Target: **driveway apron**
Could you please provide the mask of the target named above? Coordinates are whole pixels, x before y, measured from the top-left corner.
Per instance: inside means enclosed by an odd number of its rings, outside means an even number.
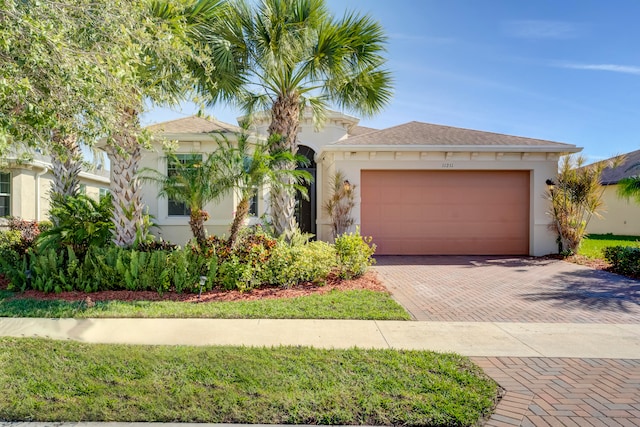
[[[640,281],[554,259],[470,256],[388,256],[377,258],[376,271],[396,300],[404,306],[416,320],[460,322],[510,322],[557,323],[559,328],[565,328],[567,323],[596,324],[640,324]],[[473,357],[473,361],[480,366],[505,389],[505,394],[486,426],[640,426],[640,359],[624,359]]]

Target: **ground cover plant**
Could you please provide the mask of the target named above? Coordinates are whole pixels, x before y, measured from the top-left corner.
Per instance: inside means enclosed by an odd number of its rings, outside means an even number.
[[[0,378],[3,397],[0,401],[0,419],[18,421],[123,421],[310,424],[440,426],[472,426],[491,412],[499,387],[464,356],[419,351],[371,350],[358,349],[326,350],[298,347],[279,347],[275,348],[94,345],[64,341],[0,338],[0,359],[3,363]]]

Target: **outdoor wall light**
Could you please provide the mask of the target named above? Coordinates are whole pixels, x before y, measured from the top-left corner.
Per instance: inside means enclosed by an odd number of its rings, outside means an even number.
[[[555,182],[551,179],[547,179],[546,181],[546,185],[548,186],[550,191],[553,191],[555,186]]]

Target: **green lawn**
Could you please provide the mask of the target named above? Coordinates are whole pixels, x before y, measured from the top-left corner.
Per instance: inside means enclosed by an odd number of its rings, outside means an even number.
[[[143,301],[129,302],[112,301],[96,302],[94,307],[87,307],[84,302],[48,301],[14,298],[15,293],[7,291],[0,291],[0,317],[86,318],[220,318],[323,319],[411,320],[409,314],[386,293],[366,290],[334,291],[324,294],[320,294],[288,299],[266,299],[250,301],[196,303],[162,301],[158,302]]]
[[[627,236],[608,234],[590,234],[582,242],[578,254],[591,258],[602,258],[602,248],[610,246],[633,246],[639,244],[635,242],[640,241],[640,236]]]
[[[316,424],[356,424],[424,426],[472,426],[491,411],[498,389],[497,385],[466,358],[458,355],[418,351],[370,350],[326,350],[298,347],[255,348],[251,347],[194,347],[95,345],[66,341],[6,338],[0,340],[0,390],[0,419],[10,421],[117,421]]]

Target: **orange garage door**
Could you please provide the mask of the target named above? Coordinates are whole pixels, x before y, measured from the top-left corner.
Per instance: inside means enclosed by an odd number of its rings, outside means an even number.
[[[525,255],[529,253],[529,171],[426,171],[362,170],[361,175],[361,222],[362,234],[373,236],[377,254],[438,255]]]

